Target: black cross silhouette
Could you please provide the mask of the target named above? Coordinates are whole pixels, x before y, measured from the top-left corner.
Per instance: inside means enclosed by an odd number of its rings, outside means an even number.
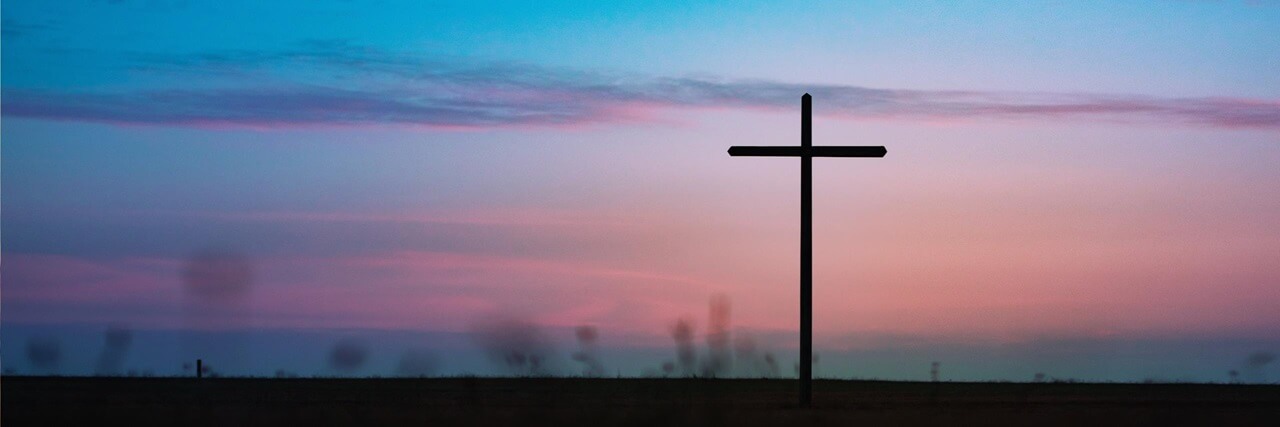
[[[810,407],[812,392],[812,172],[812,157],[867,157],[882,158],[886,153],[885,146],[812,146],[812,97],[806,93],[802,98],[801,146],[731,146],[727,152],[732,156],[801,157],[801,239],[800,297],[801,301],[800,322],[800,393],[799,400],[802,407]]]

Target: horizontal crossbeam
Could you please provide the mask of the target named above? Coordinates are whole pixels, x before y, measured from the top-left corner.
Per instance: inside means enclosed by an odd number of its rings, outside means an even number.
[[[809,153],[813,157],[864,157],[877,158],[884,157],[887,151],[884,146],[812,146]],[[801,146],[731,146],[727,152],[732,156],[758,156],[781,157],[798,157],[802,156]]]

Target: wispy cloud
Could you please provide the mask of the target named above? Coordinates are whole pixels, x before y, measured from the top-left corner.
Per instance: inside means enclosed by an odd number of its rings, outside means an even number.
[[[821,100],[820,114],[852,118],[883,118],[913,120],[1092,120],[1168,124],[1205,127],[1280,130],[1280,100],[1218,97],[1170,98],[1130,95],[906,90],[748,80],[689,77],[661,77],[587,71],[506,63],[488,63],[430,58],[336,42],[311,42],[281,51],[224,51],[177,55],[138,54],[133,57],[134,72],[154,73],[158,80],[184,83],[150,88],[92,91],[4,88],[5,116],[140,125],[270,128],[312,126],[409,125],[448,128],[467,128],[567,126],[639,120],[653,108],[708,108],[793,109],[799,93],[809,92]]]
[[[392,223],[495,226],[532,227],[581,227],[585,226],[618,227],[634,225],[635,221],[574,211],[561,211],[542,209],[519,208],[519,209],[457,211],[447,212],[391,213],[315,212],[295,211],[287,212],[186,212],[143,210],[121,212],[125,215],[148,217],[181,217],[204,220],[216,220],[242,222],[287,223],[308,222],[331,223]]]

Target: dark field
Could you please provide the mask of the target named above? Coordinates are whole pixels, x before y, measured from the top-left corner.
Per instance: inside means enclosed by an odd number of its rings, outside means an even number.
[[[653,426],[680,425],[932,425],[936,424],[1029,425],[1280,425],[1280,385],[944,383],[856,381],[816,381],[814,409],[806,410],[795,407],[795,380],[601,379],[542,378],[534,379],[235,379],[4,377],[2,381],[3,425],[125,425],[148,424],[185,425],[636,425]]]

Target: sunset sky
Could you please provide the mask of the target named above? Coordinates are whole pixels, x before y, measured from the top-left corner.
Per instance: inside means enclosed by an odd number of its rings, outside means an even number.
[[[504,372],[483,359],[475,335],[494,319],[518,319],[544,332],[563,373],[576,373],[574,327],[594,326],[607,372],[641,376],[676,356],[670,330],[679,317],[693,320],[701,355],[712,296],[729,298],[733,336],[748,337],[783,360],[782,375],[793,375],[798,323],[799,162],[795,159],[729,158],[729,145],[797,145],[800,95],[814,94],[816,145],[886,145],[884,159],[821,159],[814,161],[815,329],[820,375],[922,380],[935,359],[953,379],[1029,379],[1033,373],[1116,382],[1148,378],[1223,381],[1232,368],[1260,380],[1280,378],[1275,364],[1248,365],[1251,355],[1280,353],[1280,1],[862,2],[349,2],[5,1],[2,13],[2,264],[0,268],[0,364],[19,373],[93,373],[108,327],[132,331],[122,369],[177,375],[183,361],[227,352],[227,373],[335,374],[330,348],[343,339],[361,343],[369,362],[337,374],[384,375],[407,348],[438,354],[438,374]],[[58,347],[61,359],[40,365],[32,347]]]

